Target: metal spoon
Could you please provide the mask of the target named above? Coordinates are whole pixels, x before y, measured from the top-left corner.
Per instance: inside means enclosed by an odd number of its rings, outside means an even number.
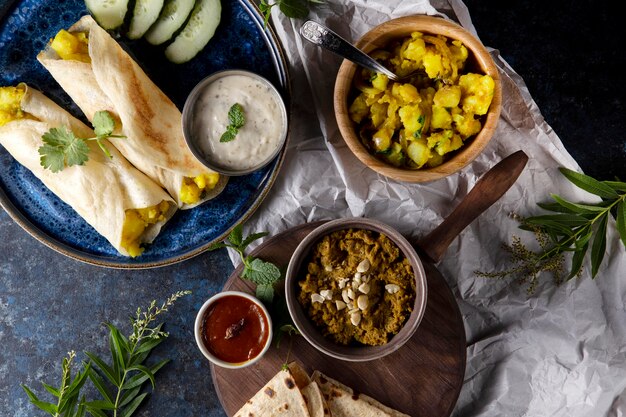
[[[309,20],[304,23],[300,29],[300,33],[305,39],[330,51],[361,66],[376,72],[384,74],[391,80],[398,81],[408,77],[401,77],[389,70],[377,61],[362,51],[351,44],[328,28],[316,22]]]

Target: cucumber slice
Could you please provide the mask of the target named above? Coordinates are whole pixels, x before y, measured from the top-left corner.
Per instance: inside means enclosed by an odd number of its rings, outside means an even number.
[[[85,4],[94,18],[101,27],[108,30],[117,28],[123,24],[125,15],[127,14],[129,0],[85,0]]]
[[[159,45],[171,39],[175,32],[182,27],[194,6],[195,0],[167,0],[158,19],[150,28],[146,33],[144,37],[150,43],[154,45]]]
[[[218,25],[221,19],[221,4],[220,0],[198,0],[193,10],[189,21],[171,44],[166,48],[165,53],[166,57],[172,62],[177,63],[183,63],[189,61],[199,53],[206,45],[213,36]]]
[[[136,0],[131,20],[129,29],[126,35],[129,39],[137,39],[141,38],[158,18],[164,5],[164,0]]]

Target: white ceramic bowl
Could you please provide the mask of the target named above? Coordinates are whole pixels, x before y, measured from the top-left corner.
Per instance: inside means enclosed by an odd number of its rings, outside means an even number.
[[[239,291],[223,291],[213,296],[206,301],[200,309],[197,315],[194,328],[195,338],[198,347],[205,357],[214,364],[226,368],[237,369],[252,365],[258,361],[267,351],[271,344],[273,335],[271,318],[269,313],[263,304],[255,297],[247,293]],[[259,354],[253,358],[244,362],[234,363],[228,362],[221,359],[212,354],[206,347],[203,341],[203,331],[204,317],[208,309],[218,300],[228,296],[239,296],[248,299],[260,308],[267,320],[268,326],[268,335],[267,340],[263,348]]]

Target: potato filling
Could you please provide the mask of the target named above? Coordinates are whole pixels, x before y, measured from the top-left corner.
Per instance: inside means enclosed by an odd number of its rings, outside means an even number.
[[[142,254],[144,250],[141,246],[141,237],[147,227],[165,220],[165,215],[169,209],[169,202],[163,201],[157,205],[144,208],[131,209],[125,210],[125,218],[122,233],[122,239],[121,246],[126,249],[131,257],[136,257]]]
[[[19,85],[16,87],[0,87],[0,127],[11,121],[26,118],[31,118],[33,117],[21,109],[21,102],[25,92],[25,88]]]
[[[206,192],[212,190],[217,184],[220,177],[218,173],[207,173],[192,178],[188,177],[183,178],[183,183],[181,187],[180,196],[181,201],[186,204],[193,204],[198,202]]]
[[[53,50],[58,54],[61,59],[66,60],[73,60],[90,63],[91,61],[88,51],[88,42],[87,33],[83,32],[77,32],[71,33],[63,29],[61,29],[53,39],[50,45]]]
[[[418,169],[424,166],[434,167],[443,163],[448,154],[461,148],[464,142],[480,132],[482,125],[481,117],[487,113],[493,98],[495,83],[492,76],[465,72],[465,66],[469,53],[467,49],[460,41],[415,32],[402,41],[372,52],[373,56],[401,76],[418,71],[406,82],[392,82],[384,74],[376,74],[364,69],[357,71],[354,83],[357,94],[349,108],[350,117],[356,123],[362,142],[377,157],[395,166]]]

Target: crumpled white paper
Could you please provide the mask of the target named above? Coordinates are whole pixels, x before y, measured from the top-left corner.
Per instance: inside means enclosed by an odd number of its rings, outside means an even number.
[[[535,242],[532,235],[517,228],[518,224],[508,216],[512,211],[523,216],[538,214],[537,202],[547,201],[551,192],[576,201],[594,201],[598,199],[571,185],[556,169],[561,166],[581,170],[545,121],[522,80],[495,50],[489,50],[500,69],[503,86],[503,109],[496,133],[487,148],[472,164],[449,178],[422,185],[397,182],[376,174],[352,155],[339,134],[332,107],[333,86],[341,59],[301,38],[298,33],[301,21],[292,21],[274,11],[273,22],[290,64],[293,92],[290,145],[280,174],[266,200],[246,225],[246,231],[268,231],[273,235],[305,222],[354,216],[363,216],[384,221],[407,235],[423,236],[440,224],[486,171],[509,154],[521,149],[531,158],[518,181],[502,198],[462,232],[449,248],[438,268],[454,292],[463,315],[467,339],[467,364],[464,384],[453,416],[626,416],[626,312],[625,305],[626,254],[611,221],[604,264],[595,280],[591,280],[587,267],[582,278],[557,287],[546,276],[532,296],[526,295],[526,288],[510,280],[496,280],[475,277],[474,270],[495,271],[506,268],[508,257],[500,246],[517,234],[529,246]],[[326,25],[348,40],[355,41],[371,28],[389,19],[412,14],[446,15],[476,34],[466,7],[460,0],[441,2],[398,0],[327,0],[326,4],[314,8],[310,18]],[[236,265],[237,259],[231,252],[231,258]]]

